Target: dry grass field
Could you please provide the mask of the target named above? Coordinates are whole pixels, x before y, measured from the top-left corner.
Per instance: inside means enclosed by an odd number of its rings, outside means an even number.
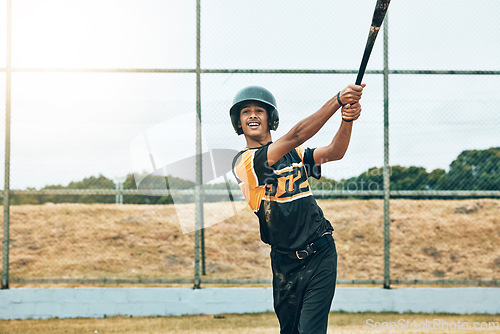
[[[193,278],[194,233],[182,233],[176,214],[176,205],[47,204],[11,206],[10,274],[12,278]],[[396,279],[500,279],[500,200],[490,199],[444,200],[413,200],[400,199],[391,201],[391,278]],[[366,200],[317,200],[335,229],[334,235],[339,256],[338,278],[353,279],[383,279],[383,201],[378,199]],[[205,229],[207,278],[270,278],[269,247],[260,241],[257,217],[246,207],[236,215]],[[206,203],[213,210],[225,210],[230,203]],[[184,210],[192,210],[189,204],[182,204]]]
[[[273,313],[262,313],[260,314],[230,314],[214,316],[210,315],[174,317],[116,317],[101,319],[64,319],[0,321],[0,334],[40,334],[44,333],[59,334],[69,334],[84,333],[95,334],[118,333],[136,334],[140,333],[159,334],[194,334],[265,334],[278,333],[279,327],[276,317]],[[393,333],[433,333],[437,334],[458,332],[450,329],[454,326],[461,326],[460,332],[476,334],[498,333],[500,329],[499,319],[497,315],[461,315],[439,314],[403,314],[381,313],[330,313],[328,334],[352,334],[371,333],[375,332],[380,334]],[[426,322],[434,326],[422,331],[414,330],[419,324],[422,329]],[[385,326],[392,326],[392,330],[383,330]],[[483,330],[473,330],[474,324],[479,328]],[[469,330],[465,331],[464,323],[468,326]]]

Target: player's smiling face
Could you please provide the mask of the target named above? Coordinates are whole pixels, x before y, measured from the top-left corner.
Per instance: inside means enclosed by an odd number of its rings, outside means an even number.
[[[240,123],[239,125],[242,129],[245,136],[249,136],[255,138],[266,136],[269,131],[268,120],[268,115],[267,111],[264,106],[258,103],[249,103],[244,105],[240,111]]]

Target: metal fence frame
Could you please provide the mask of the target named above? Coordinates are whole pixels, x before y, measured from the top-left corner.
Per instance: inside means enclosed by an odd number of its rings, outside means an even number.
[[[200,261],[204,275],[203,194],[218,194],[227,191],[203,190],[202,180],[201,139],[201,74],[237,73],[258,74],[357,74],[357,70],[265,69],[202,69],[200,65],[201,17],[201,0],[196,0],[196,67],[191,69],[165,68],[151,69],[129,68],[12,68],[12,0],[6,0],[6,66],[0,70],[6,73],[5,164],[3,199],[4,206],[1,289],[9,289],[9,282],[25,284],[55,283],[92,284],[118,283],[141,284],[194,284],[194,288],[201,288],[201,283],[208,284],[270,284],[271,280],[255,279],[200,279]],[[119,198],[124,195],[138,195],[140,191],[118,188],[114,190],[10,190],[10,151],[11,99],[12,76],[13,72],[50,72],[59,73],[63,72],[108,73],[189,73],[196,74],[196,121],[196,150],[197,154],[196,167],[196,185],[194,190],[180,191],[186,194],[194,194],[196,211],[195,219],[194,272],[194,279],[26,279],[20,278],[9,280],[10,202],[10,195],[17,194],[39,195],[44,194],[73,195],[78,194],[115,195]],[[371,196],[384,198],[384,280],[337,280],[341,284],[358,284],[381,285],[385,288],[390,288],[391,284],[458,285],[500,285],[500,280],[390,280],[390,224],[389,209],[391,196],[404,196],[408,197],[425,196],[456,197],[487,197],[500,198],[500,191],[390,191],[389,156],[389,76],[398,74],[425,75],[500,75],[500,71],[446,70],[390,70],[388,64],[388,14],[384,23],[383,43],[384,63],[383,70],[367,70],[366,73],[384,75],[384,144],[383,191],[314,191],[316,195],[353,196]],[[158,195],[168,195],[174,192],[158,191]],[[239,196],[239,189],[233,192]]]

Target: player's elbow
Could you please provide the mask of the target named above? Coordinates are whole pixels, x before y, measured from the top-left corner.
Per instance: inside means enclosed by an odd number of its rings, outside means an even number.
[[[330,148],[328,156],[328,161],[334,161],[341,160],[344,156],[346,152],[346,150],[340,150],[333,147],[331,148]]]
[[[339,154],[335,155],[332,155],[329,160],[332,161],[336,161],[341,160],[344,156],[344,154]]]

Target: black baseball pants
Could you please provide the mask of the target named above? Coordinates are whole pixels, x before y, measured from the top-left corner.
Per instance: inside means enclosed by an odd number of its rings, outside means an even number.
[[[274,308],[279,321],[281,334],[318,334],[327,333],[328,317],[335,290],[337,267],[337,253],[333,237],[328,235],[328,245],[305,259],[301,260],[291,258],[286,254],[279,253],[272,248],[271,253],[271,262],[273,274],[273,286]]]

